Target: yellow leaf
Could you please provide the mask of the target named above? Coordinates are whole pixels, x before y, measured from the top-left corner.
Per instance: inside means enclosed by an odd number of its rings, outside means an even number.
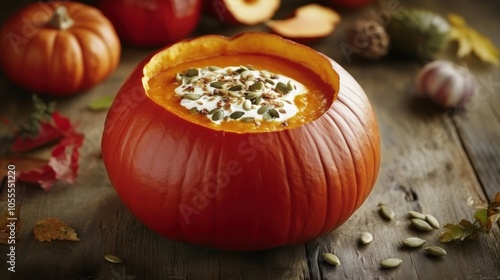
[[[477,56],[481,61],[497,65],[500,63],[500,55],[499,51],[491,41],[491,40],[474,29],[467,25],[466,21],[460,16],[452,13],[448,15],[448,19],[452,27],[450,35],[450,39],[457,42],[458,45],[457,56],[461,58],[473,54]]]
[[[36,221],[33,231],[36,240],[43,242],[44,241],[60,240],[79,241],[75,230],[60,220],[56,218],[50,218],[48,219]]]

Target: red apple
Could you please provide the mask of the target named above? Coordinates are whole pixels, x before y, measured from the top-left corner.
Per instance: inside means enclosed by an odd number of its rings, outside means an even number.
[[[120,38],[127,43],[138,46],[151,47],[169,44],[185,38],[192,32],[197,25],[199,21],[202,5],[201,0],[99,0],[98,6],[114,25]]]
[[[266,21],[272,18],[279,7],[282,0],[204,0],[204,10],[215,16],[221,21],[228,23],[250,25],[258,24]]]

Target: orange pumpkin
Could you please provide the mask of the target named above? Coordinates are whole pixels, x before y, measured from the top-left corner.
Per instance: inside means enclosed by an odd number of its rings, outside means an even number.
[[[31,4],[9,18],[2,28],[0,35],[0,53],[1,65],[6,75],[14,82],[30,90],[51,95],[60,96],[71,95],[94,86],[110,75],[116,68],[119,62],[120,54],[120,43],[112,24],[104,17],[100,11],[87,5],[76,2],[51,2],[45,3],[40,2]]]
[[[119,91],[108,113],[102,141],[102,155],[111,183],[125,204],[137,218],[150,228],[169,239],[231,250],[252,251],[308,241],[329,232],[344,223],[363,202],[374,186],[380,163],[380,140],[375,117],[365,93],[356,81],[338,64],[310,48],[271,34],[247,33],[231,38],[209,35],[177,43],[162,50],[140,63]],[[310,70],[327,88],[325,94],[329,104],[319,117],[294,127],[282,127],[266,132],[224,129],[223,125],[201,124],[188,115],[180,115],[153,98],[149,82],[154,76],[180,64],[198,63],[205,59],[230,55],[258,54],[291,62]],[[174,94],[166,90],[165,95]]]

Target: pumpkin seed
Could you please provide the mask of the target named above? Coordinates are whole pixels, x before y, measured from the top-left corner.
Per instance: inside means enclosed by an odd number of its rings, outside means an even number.
[[[433,216],[429,214],[426,214],[425,217],[425,221],[434,228],[438,229],[439,227],[440,229],[440,224],[438,220]]]
[[[362,232],[360,236],[360,240],[359,238],[360,243],[364,245],[368,244],[372,242],[373,238],[372,234],[368,232]]]
[[[382,203],[380,204],[379,205],[379,213],[384,219],[389,220],[389,221],[393,219],[395,215],[394,210],[388,206]]]
[[[237,98],[242,97],[242,94],[238,93],[239,92],[229,91],[228,93],[231,97],[235,97]]]
[[[189,93],[188,93],[183,95],[183,98],[190,100],[197,100],[201,98],[203,96],[199,94]]]
[[[408,247],[413,248],[419,247],[426,243],[426,240],[418,238],[419,237],[408,237],[410,238],[406,238],[403,242],[404,245]]]
[[[260,72],[261,76],[267,79],[271,78],[271,76],[270,72],[269,72],[266,70],[261,70]]]
[[[243,88],[243,86],[239,84],[237,85],[232,86],[227,90],[232,91],[241,91]]]
[[[262,97],[260,96],[256,98],[255,97],[254,104],[259,105],[260,105],[262,101]]]
[[[252,103],[251,101],[247,99],[247,100],[244,101],[242,106],[244,110],[249,111],[252,109]]]
[[[123,262],[119,257],[112,255],[105,255],[104,258],[109,262],[118,264],[119,263],[123,263]]]
[[[279,92],[283,94],[287,94],[288,92],[287,87],[284,83],[280,82],[279,81],[275,88],[275,91]]]
[[[209,115],[213,114],[217,111],[222,109],[218,107],[217,107],[213,109],[208,112]]]
[[[177,73],[175,76],[175,81],[178,83],[182,83],[183,81],[183,77],[181,73]]]
[[[428,246],[424,248],[424,250],[425,252],[430,255],[435,256],[441,257],[447,254],[446,250],[438,246]]]
[[[222,87],[224,84],[224,82],[218,81],[210,83],[210,86],[218,89],[222,89]]]
[[[248,80],[249,76],[253,73],[250,71],[243,71],[240,75],[242,79],[246,80],[247,78]]]
[[[425,231],[431,231],[433,228],[430,224],[425,221],[420,219],[414,219],[416,218],[412,219],[411,218],[411,222],[414,227],[420,230]]]
[[[338,257],[335,255],[331,253],[325,253],[322,255],[324,260],[328,263],[332,265],[336,266],[340,265],[340,261]]]
[[[380,266],[383,268],[394,268],[399,266],[402,262],[402,260],[398,258],[390,258],[383,260],[380,262]]]
[[[292,81],[288,81],[287,86],[287,91],[289,92],[294,90],[294,87],[292,83],[290,82]]]
[[[250,92],[246,97],[246,99],[254,99],[259,97],[262,96],[263,92],[261,91],[252,91],[254,92]]]
[[[230,114],[230,118],[234,119],[238,119],[242,117],[245,113],[241,111],[236,111]]]
[[[267,112],[262,115],[264,121],[268,121],[272,120],[272,116],[268,113],[270,112]]]
[[[222,69],[221,67],[215,66],[208,66],[208,69],[211,71],[216,71]]]
[[[270,79],[265,79],[265,82],[272,85],[275,85],[274,81],[273,81]]]
[[[188,84],[192,84],[196,82],[200,79],[198,76],[194,76],[194,77],[189,78],[187,81]]]
[[[192,114],[198,113],[198,111],[197,107],[193,107],[188,111]]]
[[[244,117],[239,120],[244,123],[249,123],[254,121],[254,117]]]
[[[267,104],[262,106],[258,109],[257,113],[262,115],[263,114],[269,111],[272,107],[272,105],[271,104]]]
[[[275,109],[273,108],[268,111],[269,113],[272,118],[278,118],[280,117],[279,112]]]
[[[408,213],[411,218],[415,218],[425,220],[425,215],[417,211],[411,210],[409,211],[408,212]]]
[[[251,91],[254,91],[261,90],[264,86],[263,82],[259,82],[261,81],[257,82],[256,82],[249,87],[250,92]]]
[[[199,74],[199,70],[194,68],[191,68],[187,70],[185,74],[185,76],[190,77],[198,76]]]
[[[220,110],[215,111],[212,116],[212,120],[214,121],[218,121],[222,119],[224,117],[224,113],[223,111],[219,109]]]

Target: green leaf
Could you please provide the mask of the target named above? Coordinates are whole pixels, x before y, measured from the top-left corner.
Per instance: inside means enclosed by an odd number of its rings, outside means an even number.
[[[471,240],[470,235],[475,236],[473,239],[477,238],[478,234],[474,234],[479,231],[479,228],[475,225],[464,219],[462,219],[458,225],[451,224],[447,224],[444,226],[445,230],[439,236],[438,240],[441,242],[447,242],[455,240],[460,240],[462,241],[467,238]]]
[[[106,95],[107,96],[103,96],[96,99],[91,102],[88,107],[89,109],[94,111],[107,110],[111,105],[114,99],[114,96]]]
[[[486,225],[488,222],[488,213],[487,209],[479,209],[474,215],[475,220],[479,222],[482,226]]]

